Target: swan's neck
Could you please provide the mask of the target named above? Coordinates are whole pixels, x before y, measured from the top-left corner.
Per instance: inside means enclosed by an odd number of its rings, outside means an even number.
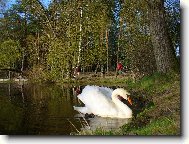
[[[125,104],[118,99],[118,95],[120,94],[112,93],[112,100],[119,109],[127,115],[130,116],[128,115],[132,116],[132,110]]]

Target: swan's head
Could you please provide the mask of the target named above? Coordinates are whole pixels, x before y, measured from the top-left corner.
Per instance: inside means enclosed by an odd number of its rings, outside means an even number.
[[[118,88],[114,90],[112,94],[113,95],[117,97],[118,99],[122,99],[122,98],[128,101],[131,106],[132,104],[132,102],[130,98],[130,93],[124,89],[122,88]]]

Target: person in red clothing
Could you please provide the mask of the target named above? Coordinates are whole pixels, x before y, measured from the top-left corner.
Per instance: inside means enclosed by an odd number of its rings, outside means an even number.
[[[117,66],[116,70],[117,68],[117,75],[116,76],[120,74],[122,74],[123,66],[121,62],[118,62]]]

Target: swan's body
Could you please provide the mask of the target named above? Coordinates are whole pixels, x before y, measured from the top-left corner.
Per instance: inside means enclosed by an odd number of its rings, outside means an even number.
[[[104,117],[108,117],[127,118],[131,118],[132,116],[132,110],[125,104],[120,101],[118,97],[120,96],[125,99],[127,100],[127,95],[129,95],[129,93],[123,89],[121,88],[116,89],[114,90],[109,88],[96,86],[86,86],[78,97],[85,105],[85,107],[74,107],[74,109],[84,114],[88,113],[88,114],[92,113],[99,116]]]

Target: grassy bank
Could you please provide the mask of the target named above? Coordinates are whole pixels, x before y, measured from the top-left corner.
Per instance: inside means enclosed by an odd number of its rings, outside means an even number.
[[[147,102],[139,113],[133,117],[130,123],[122,126],[119,130],[115,131],[106,131],[100,128],[95,131],[81,131],[78,135],[181,135],[180,120],[181,107],[180,104],[180,75],[176,74],[168,74],[164,75],[158,74],[153,74],[155,75],[143,77],[142,79],[135,82],[129,79],[123,79],[125,78],[115,80],[110,78],[107,83],[115,82],[112,83],[120,85],[119,82],[123,85],[128,88],[132,95],[136,98],[140,96],[141,97],[145,98]],[[143,101],[140,102],[143,103]]]

